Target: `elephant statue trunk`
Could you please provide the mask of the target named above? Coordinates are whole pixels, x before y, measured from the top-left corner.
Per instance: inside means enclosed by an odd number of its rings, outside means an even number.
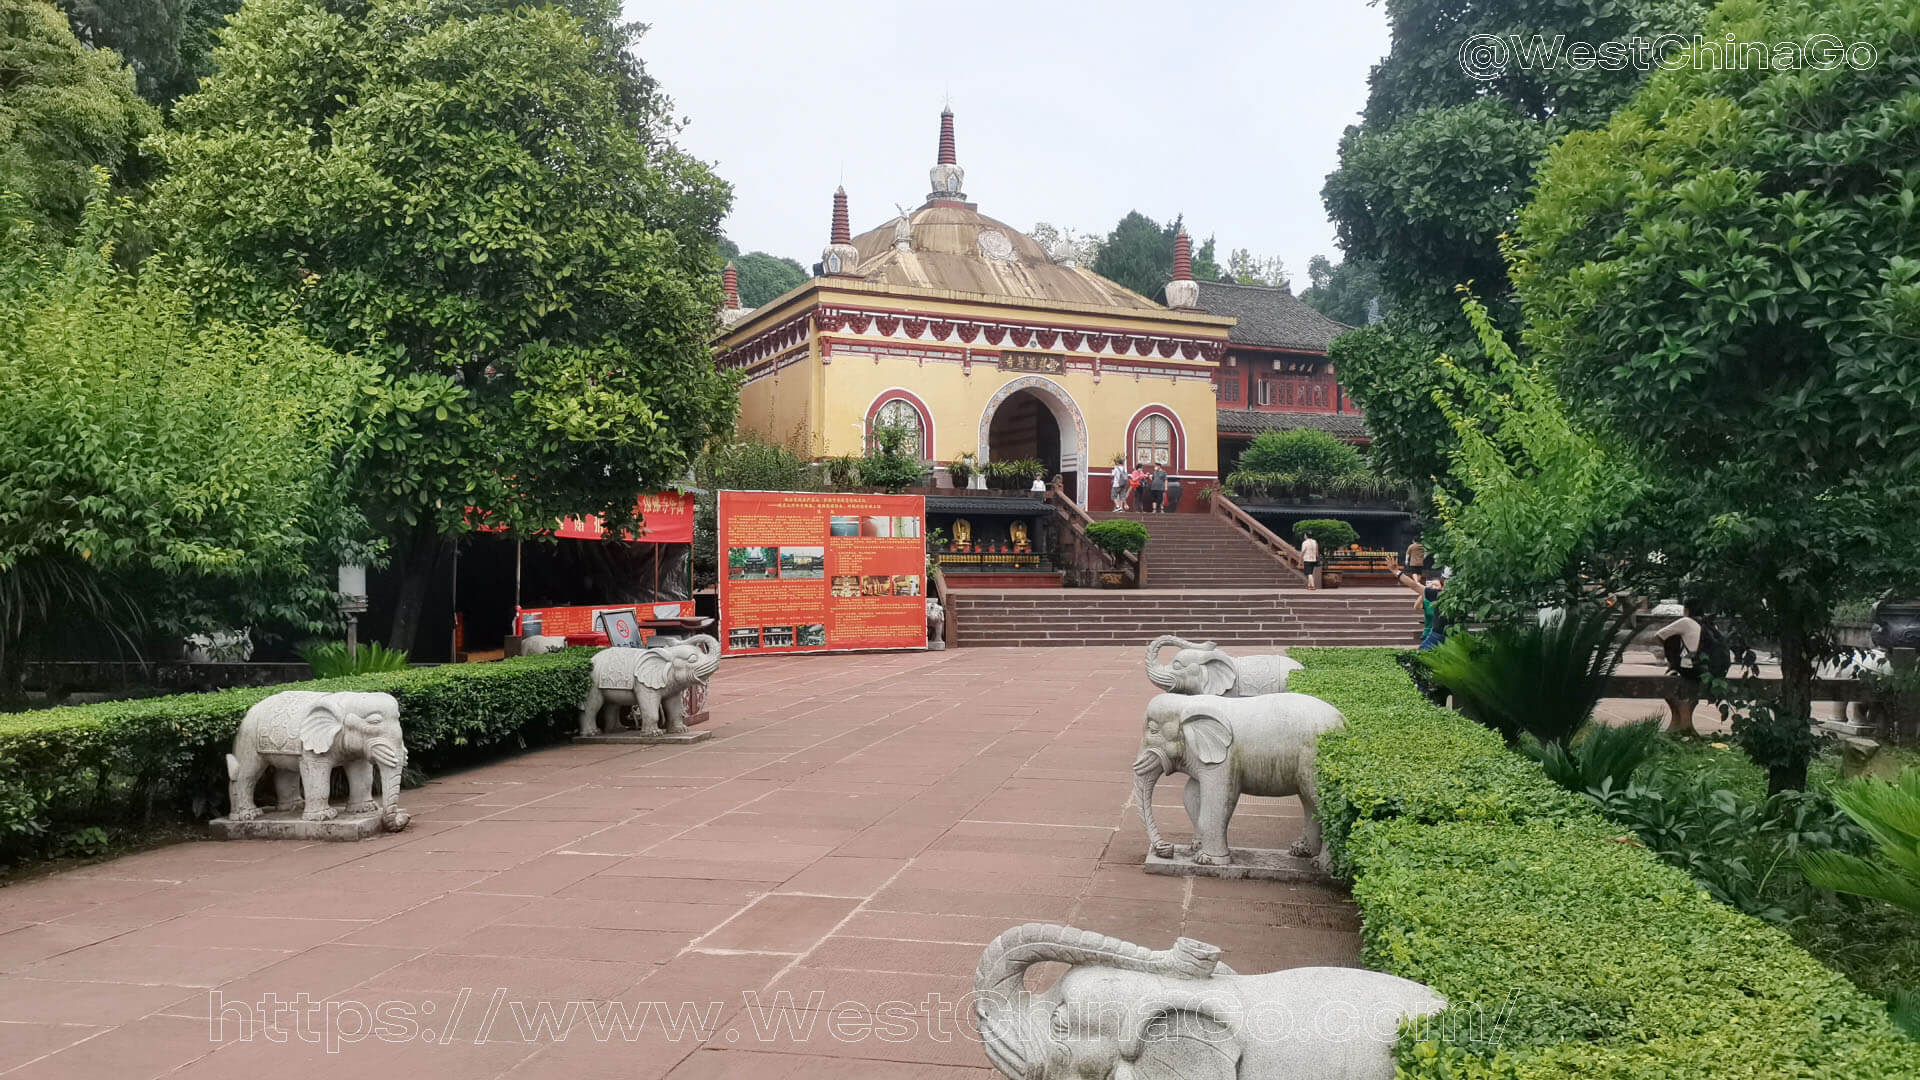
[[[1162,635],[1149,642],[1146,651],[1146,668],[1149,679],[1163,690],[1171,690],[1175,679],[1174,667],[1159,663],[1160,653],[1168,646],[1184,649],[1213,650],[1216,646],[1211,642],[1194,643],[1175,635]]]
[[[1221,949],[1183,937],[1170,949],[1157,951],[1100,933],[1053,924],[1029,923],[1004,931],[985,950],[975,972],[975,1003],[985,1052],[996,1067],[1011,1077],[1040,1077],[1050,1057],[1046,1025],[1033,1015],[1034,995],[1025,984],[1026,970],[1035,963],[1056,962],[1191,979],[1209,979],[1220,965]]]
[[[1153,797],[1158,781],[1171,769],[1171,763],[1164,751],[1149,746],[1143,749],[1133,766],[1135,777],[1134,794],[1147,835],[1150,851],[1163,858],[1172,854],[1172,845],[1163,840],[1158,830],[1153,805]]]
[[[972,987],[983,1049],[992,1065],[1011,1080],[1241,1080],[1306,1077],[1322,1080],[1392,1080],[1395,1074],[1394,1049],[1406,1020],[1432,1015],[1447,1004],[1427,986],[1384,973],[1352,968],[1307,967],[1243,976],[1220,962],[1221,949],[1186,937],[1159,952],[1099,933],[1059,925],[1029,924],[1008,929],[985,948]],[[1049,962],[1065,964],[1068,969],[1045,990],[1026,985],[1028,967]]]

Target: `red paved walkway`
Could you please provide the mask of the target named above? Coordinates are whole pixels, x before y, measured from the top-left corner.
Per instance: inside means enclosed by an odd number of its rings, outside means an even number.
[[[356,844],[188,843],[0,890],[0,1074],[9,1078],[330,1078],[397,1066],[403,1077],[719,1078],[992,1077],[963,1020],[971,971],[989,938],[1022,920],[1065,921],[1162,947],[1181,933],[1218,943],[1241,972],[1354,959],[1352,910],[1327,891],[1279,885],[1149,877],[1138,868],[1145,840],[1128,800],[1142,704],[1153,691],[1134,647],[728,660],[714,681],[715,740],[688,748],[559,747],[508,759],[405,793],[415,821],[408,833]],[[1251,800],[1234,819],[1238,842],[1276,847],[1298,833],[1298,805]],[[614,1003],[638,1021],[631,1038],[599,1030],[573,1002]],[[268,993],[284,1004],[305,993],[312,1010],[247,1029]],[[1185,837],[1178,778],[1160,785],[1163,828]]]

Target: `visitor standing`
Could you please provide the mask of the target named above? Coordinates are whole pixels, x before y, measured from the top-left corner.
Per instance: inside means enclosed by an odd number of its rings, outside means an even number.
[[[1421,542],[1417,538],[1406,547],[1405,568],[1407,572],[1418,577],[1423,577],[1426,568],[1427,556],[1426,550]]]
[[[1677,737],[1699,735],[1692,720],[1701,696],[1702,676],[1707,673],[1723,676],[1731,663],[1719,661],[1718,657],[1727,651],[1704,612],[1704,606],[1699,600],[1686,600],[1682,615],[1654,633],[1670,675],[1674,676],[1672,695],[1665,699],[1670,711],[1669,733]]]
[[[1303,568],[1307,578],[1307,589],[1312,590],[1317,589],[1317,572],[1320,554],[1318,541],[1310,534],[1303,539],[1300,549],[1303,562]]]
[[[1150,512],[1159,513],[1164,511],[1164,500],[1167,482],[1167,473],[1163,465],[1156,464],[1150,478],[1148,499]]]
[[[1422,635],[1418,648],[1423,651],[1435,648],[1445,639],[1445,620],[1439,609],[1439,598],[1444,586],[1444,580],[1436,578],[1425,583],[1417,603],[1423,619]]]
[[[1162,504],[1162,512],[1176,512],[1180,506],[1182,490],[1181,482],[1177,476],[1169,475],[1167,479],[1166,491]]]
[[[1127,500],[1130,509],[1140,509],[1140,503],[1143,497],[1141,493],[1143,483],[1148,479],[1148,474],[1142,465],[1137,465],[1127,477],[1129,482]]]
[[[1116,455],[1113,464],[1110,495],[1113,507],[1117,512],[1125,509],[1125,501],[1128,491],[1128,471],[1125,466],[1123,457]]]

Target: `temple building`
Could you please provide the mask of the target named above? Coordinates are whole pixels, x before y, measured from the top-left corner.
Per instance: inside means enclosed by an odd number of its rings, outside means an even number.
[[[853,234],[845,189],[834,192],[831,229],[816,277],[758,308],[744,311],[732,291],[715,347],[719,364],[744,374],[739,427],[817,459],[865,452],[876,424],[897,424],[911,430],[913,450],[938,471],[965,453],[982,462],[1032,460],[1091,510],[1109,507],[1107,476],[1116,457],[1162,464],[1183,482],[1183,510],[1196,508],[1192,494],[1218,478],[1216,396],[1221,364],[1239,347],[1233,314],[1205,311],[1205,285],[1178,270],[1168,295],[1176,306],[1164,306],[1080,267],[1057,264],[1026,233],[981,213],[965,194],[951,111],[943,111],[929,193],[920,206],[864,233]]]
[[[1345,393],[1326,354],[1331,340],[1351,327],[1324,316],[1283,288],[1202,281],[1196,283],[1196,306],[1209,313],[1234,318],[1226,356],[1214,372],[1221,472],[1230,472],[1241,451],[1257,434],[1315,427],[1360,446],[1370,441],[1361,411]]]

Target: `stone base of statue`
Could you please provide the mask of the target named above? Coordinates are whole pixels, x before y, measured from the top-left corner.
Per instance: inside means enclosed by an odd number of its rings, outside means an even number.
[[[584,744],[619,744],[652,745],[667,744],[672,745],[696,743],[710,739],[713,735],[712,730],[690,730],[679,732],[668,732],[646,733],[636,729],[626,729],[619,731],[576,736],[575,741]]]
[[[299,810],[280,811],[270,810],[251,820],[238,820],[228,817],[215,818],[209,823],[212,837],[222,840],[238,840],[357,841],[378,835],[383,831],[382,814],[377,810],[360,813],[341,812],[336,818],[320,821],[305,820]]]
[[[1163,857],[1148,853],[1144,865],[1146,873],[1171,876],[1192,876],[1289,882],[1319,882],[1328,880],[1328,875],[1312,858],[1300,857],[1278,849],[1232,848],[1229,862],[1222,864],[1193,862],[1191,848],[1177,847],[1172,857]]]

